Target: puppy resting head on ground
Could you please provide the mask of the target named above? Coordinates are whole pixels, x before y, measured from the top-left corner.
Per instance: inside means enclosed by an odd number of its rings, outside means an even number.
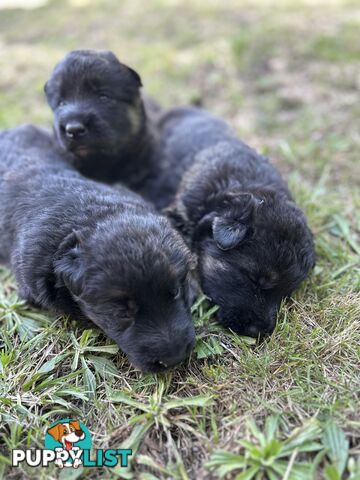
[[[241,144],[234,147],[224,143],[201,153],[193,168],[187,172],[175,203],[167,210],[177,226],[185,231],[199,257],[199,274],[203,291],[219,307],[218,318],[222,324],[241,334],[255,337],[272,332],[276,324],[277,311],[283,298],[289,296],[307,276],[315,261],[312,236],[303,213],[290,198],[285,185],[278,173],[265,159]]]
[[[66,150],[72,153],[75,165],[85,174],[89,171],[92,177],[92,169],[106,169],[106,158],[110,165],[112,161],[117,161],[128,152],[139,147],[145,124],[144,109],[140,94],[141,80],[138,74],[133,70],[120,62],[112,52],[91,50],[75,50],[66,55],[64,59],[57,64],[45,86],[45,91],[48,102],[54,113],[54,130],[59,143]],[[108,174],[111,181],[111,172],[103,172]]]
[[[143,216],[124,212],[116,218],[101,222],[95,230],[91,229],[72,233],[64,240],[57,253],[54,268],[57,288],[66,288],[85,317],[91,320],[113,339],[128,356],[131,362],[144,371],[161,371],[182,361],[190,354],[194,343],[194,329],[190,309],[190,284],[189,271],[194,268],[193,257],[178,233],[171,229],[167,219],[147,213]]]
[[[124,187],[112,188],[85,178],[66,162],[54,146],[50,135],[32,126],[25,126],[0,132],[0,261],[8,265],[15,275],[20,296],[36,306],[71,316],[75,319],[91,320],[119,345],[135,366],[145,371],[161,371],[184,360],[190,352],[194,342],[194,329],[189,302],[190,272],[195,267],[193,256],[181,236],[171,225],[168,219],[156,213],[152,206],[137,195]]]

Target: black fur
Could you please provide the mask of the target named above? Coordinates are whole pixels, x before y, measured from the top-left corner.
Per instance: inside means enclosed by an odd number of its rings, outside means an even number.
[[[0,261],[10,266],[15,276],[21,297],[35,305],[79,318],[90,319],[115,341],[137,367],[143,370],[158,371],[178,363],[188,355],[194,342],[194,333],[189,304],[189,271],[192,267],[193,258],[181,237],[171,226],[169,221],[155,212],[152,207],[135,194],[124,188],[113,189],[86,179],[65,162],[53,147],[51,136],[31,125],[0,133]]]
[[[45,91],[48,102],[54,113],[54,131],[60,146],[70,153],[68,159],[87,177],[108,183],[122,181],[133,188],[137,187],[152,170],[151,154],[155,136],[152,123],[148,120],[140,90],[141,80],[138,74],[132,69],[121,63],[111,51],[75,50],[66,55],[56,66],[45,86]]]
[[[303,213],[294,203],[280,174],[267,160],[239,140],[225,123],[201,110],[193,108],[179,108],[168,111],[160,121],[161,139],[156,157],[162,160],[161,171],[144,185],[143,194],[160,208],[164,207],[176,227],[184,234],[192,248],[199,255],[199,272],[202,289],[219,307],[218,317],[221,323],[240,333],[254,337],[272,332],[276,323],[276,314],[282,299],[290,295],[306,277],[314,264],[314,250],[312,236]]]

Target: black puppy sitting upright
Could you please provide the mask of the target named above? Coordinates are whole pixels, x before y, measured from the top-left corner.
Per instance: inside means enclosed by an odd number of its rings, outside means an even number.
[[[314,264],[314,250],[312,236],[302,212],[294,203],[280,174],[267,160],[239,140],[224,122],[199,109],[191,108],[176,108],[167,112],[159,122],[161,137],[156,158],[162,159],[161,172],[144,184],[143,194],[160,208],[170,205],[167,212],[179,230],[187,237],[192,248],[198,254],[200,279],[203,291],[220,307],[218,314],[220,322],[241,334],[256,336],[272,332],[276,323],[276,314],[282,298],[290,295],[305,278]]]
[[[0,261],[10,266],[15,276],[21,297],[37,306],[91,320],[116,341],[132,362],[142,370],[158,371],[181,362],[189,353],[194,341],[194,329],[190,312],[188,273],[193,261],[192,256],[181,237],[171,226],[169,221],[155,212],[152,207],[138,196],[123,187],[116,190],[86,179],[65,162],[53,147],[52,140],[46,133],[31,126],[0,132]]]
[[[155,132],[146,112],[140,89],[142,85],[139,75],[133,70],[120,62],[112,52],[91,50],[75,50],[66,55],[64,59],[57,64],[45,87],[45,91],[48,102],[54,113],[54,131],[60,146],[69,153],[69,159],[81,173],[90,178],[109,183],[120,181],[135,189],[152,170],[151,153],[155,139]]]

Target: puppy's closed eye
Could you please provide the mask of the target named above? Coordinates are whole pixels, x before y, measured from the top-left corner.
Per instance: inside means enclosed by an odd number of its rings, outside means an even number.
[[[102,102],[117,102],[117,99],[109,94],[107,93],[98,93],[99,97]]]
[[[112,308],[113,313],[120,318],[132,321],[135,317],[136,313],[138,312],[138,308],[137,303],[133,300],[129,298],[123,299],[125,298],[120,298],[119,300]]]
[[[259,288],[263,290],[270,290],[275,288],[279,280],[279,275],[275,272],[271,272],[270,274],[266,275],[261,275],[257,277],[256,282]]]
[[[182,293],[182,286],[180,286],[174,289],[170,292],[171,297],[176,300],[180,298]]]

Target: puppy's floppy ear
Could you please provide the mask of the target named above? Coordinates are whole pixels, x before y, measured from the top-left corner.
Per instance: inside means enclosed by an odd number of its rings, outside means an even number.
[[[235,222],[230,219],[219,217],[215,217],[212,227],[213,235],[215,241],[218,247],[222,250],[229,250],[235,248],[245,237],[249,228],[245,225],[240,223]]]
[[[80,424],[79,421],[70,421],[69,424],[75,428],[77,430],[81,430]]]
[[[60,423],[54,426],[47,430],[47,433],[51,435],[56,441],[61,442],[61,439],[63,435],[64,429],[64,425]]]
[[[139,88],[143,86],[142,81],[140,76],[135,70],[130,67],[129,67],[126,65],[124,65],[128,70],[130,74],[137,84],[138,89]]]
[[[51,108],[53,108],[51,98],[52,97],[51,92],[51,87],[50,80],[48,80],[44,85],[43,89],[47,100],[47,102]]]
[[[50,78],[44,85],[44,91],[47,101],[47,102],[51,109],[55,109],[56,107],[56,95],[54,91],[54,86],[56,91],[56,84],[52,78]]]
[[[214,217],[212,223],[212,229],[213,237],[216,242],[218,247],[223,250],[229,250],[236,247],[252,233],[252,229],[251,225],[254,214],[257,208],[262,202],[250,193],[228,193],[224,199],[224,203],[223,214],[219,214]]]
[[[83,279],[84,275],[83,262],[83,245],[82,235],[77,231],[72,231],[63,241],[60,245],[55,257],[54,264],[54,272],[57,279],[56,286],[59,287],[65,286],[71,293],[77,296],[81,294],[83,287]]]
[[[139,87],[143,87],[140,75],[133,69],[127,65],[121,62],[120,61],[114,53],[110,51],[103,51],[102,54],[103,56],[107,57],[110,61],[115,62],[121,67],[125,68],[136,83],[136,87],[141,88]]]

